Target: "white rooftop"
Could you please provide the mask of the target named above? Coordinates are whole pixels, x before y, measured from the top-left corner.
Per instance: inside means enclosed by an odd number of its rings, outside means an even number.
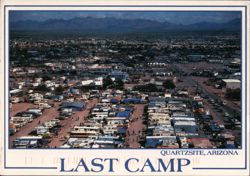
[[[241,81],[237,79],[223,79],[224,82],[229,83],[233,83],[231,82],[236,83],[240,83]]]

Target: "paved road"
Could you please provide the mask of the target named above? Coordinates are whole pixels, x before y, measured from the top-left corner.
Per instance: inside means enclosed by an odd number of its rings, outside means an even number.
[[[227,106],[231,104],[228,101],[228,105],[224,106],[223,105],[219,107],[223,110],[222,111],[221,113],[217,112],[213,106],[206,100],[204,100],[204,106],[205,110],[210,110],[211,115],[213,116],[213,120],[219,124],[225,124],[226,117],[225,119],[224,114],[226,112],[227,112],[233,116],[236,113],[240,113],[240,109],[236,112],[235,107],[235,105],[231,107]],[[185,88],[185,87],[189,89],[192,94],[194,94],[196,90],[197,82],[197,81],[194,80],[193,77],[189,76],[184,76],[186,77],[182,77],[183,81],[182,83],[177,82],[177,86],[178,88],[178,84]],[[216,101],[221,101],[221,98],[217,95],[213,93],[212,93],[205,88],[198,82],[198,85],[199,87],[203,87],[202,88],[203,93],[207,94],[208,96]],[[234,130],[226,129],[226,132],[234,135],[238,141],[240,138],[240,130],[236,129]],[[174,66],[179,68],[175,68],[181,70],[183,69],[178,67],[179,66],[174,65]],[[182,70],[185,71],[185,69]]]
[[[207,94],[208,96],[216,101],[222,101],[220,97],[219,96],[212,93],[206,89],[201,85],[198,83],[199,86],[203,88],[202,89],[203,93]],[[231,107],[230,105],[230,108],[227,104],[226,106],[222,105],[219,107],[224,111],[222,112],[227,112],[232,115],[234,115],[237,111],[239,114],[240,110],[236,111],[236,109]],[[188,76],[185,78],[188,79],[191,84],[196,85],[197,85],[197,83],[192,77]]]
[[[224,101],[219,96],[215,94],[210,91],[209,91],[199,82],[193,79],[195,78],[190,76],[186,76],[182,78],[184,80],[188,82],[191,87],[196,87],[198,83],[199,88],[200,87],[202,87],[202,89],[203,93],[207,94],[209,97],[217,101]],[[228,101],[228,105],[224,106],[221,106],[221,110],[222,108],[223,112],[227,112],[232,115],[235,115],[235,113],[240,113],[240,109],[237,110],[235,107],[235,105],[233,105],[229,102]],[[183,68],[176,64],[174,64],[174,66],[177,70],[187,72],[188,74],[187,69]]]
[[[224,121],[223,114],[216,111],[212,105],[205,99],[203,101],[204,106],[204,110],[206,111],[209,110],[210,114],[214,117],[214,121],[219,123],[220,124],[224,124]],[[185,87],[186,85],[186,89],[188,84],[190,86],[188,86],[190,97],[186,100],[190,100],[190,98],[192,99],[193,96],[195,96],[196,90],[196,85],[197,85],[195,81],[193,80],[187,79],[183,79],[183,82],[179,83],[178,81],[177,83],[177,87],[182,86],[180,87]],[[203,130],[201,130],[200,132],[202,135],[203,131]]]
[[[125,142],[128,146],[128,148],[140,148],[141,146],[138,140],[139,140],[140,133],[141,135],[144,127],[142,117],[143,114],[145,105],[143,104],[139,104],[134,106],[135,109],[132,115],[131,120],[129,124],[126,137]]]
[[[207,93],[209,94],[210,93],[214,98],[215,99],[222,101],[227,101],[227,105],[223,108],[227,108],[227,110],[231,112],[232,110],[232,115],[236,110],[239,114],[240,108],[240,106],[236,104],[235,104],[231,101],[229,101],[223,97],[216,95],[216,93],[220,95],[221,93],[222,95],[222,91],[221,89],[217,89],[215,90],[210,86],[205,85],[203,82],[204,78],[198,77],[192,77],[192,79],[198,82],[199,86],[201,86],[206,92]]]

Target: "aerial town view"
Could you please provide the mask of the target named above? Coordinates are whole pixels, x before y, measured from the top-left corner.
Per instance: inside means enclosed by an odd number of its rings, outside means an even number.
[[[238,12],[102,12],[53,12],[11,11],[10,15],[9,62],[9,117],[9,148],[15,149],[26,148],[157,148],[226,148],[233,149],[241,147],[241,20]]]

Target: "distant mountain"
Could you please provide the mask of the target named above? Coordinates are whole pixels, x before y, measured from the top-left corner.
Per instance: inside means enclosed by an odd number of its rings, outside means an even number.
[[[199,30],[213,30],[213,31],[217,30],[234,31],[240,31],[241,27],[241,23],[240,19],[236,18],[238,19],[235,19],[226,23],[222,23],[218,24],[218,23],[205,22],[201,22],[193,24],[186,26],[186,29]]]
[[[60,32],[61,31],[71,32],[78,31],[76,32],[91,33],[89,32],[98,33],[120,33],[143,32],[155,32],[178,31],[214,31],[218,30],[229,31],[240,31],[240,26],[241,22],[240,19],[235,19],[226,23],[221,23],[201,22],[193,24],[187,25],[183,25],[166,22],[160,22],[151,20],[141,19],[128,19],[106,18],[97,18],[89,17],[81,18],[77,17],[69,20],[57,19],[52,19],[44,21],[33,21],[29,20],[13,22],[10,23],[10,30],[13,31],[56,31]]]

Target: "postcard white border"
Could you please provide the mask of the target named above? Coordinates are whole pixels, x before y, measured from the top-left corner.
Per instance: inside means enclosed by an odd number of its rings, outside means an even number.
[[[249,175],[249,147],[244,147],[249,145],[249,119],[246,119],[249,115],[249,101],[249,89],[246,78],[249,78],[249,61],[246,60],[249,58],[249,24],[244,21],[249,21],[249,4],[245,1],[236,2],[230,1],[230,3],[221,1],[209,2],[204,1],[200,2],[173,1],[167,2],[158,1],[154,2],[150,1],[144,1],[137,3],[126,1],[111,1],[107,2],[99,1],[90,2],[68,1],[59,1],[55,4],[51,1],[44,2],[38,0],[36,3],[29,1],[3,1],[1,5],[1,26],[5,26],[1,30],[1,51],[5,48],[4,52],[1,52],[1,80],[1,85],[5,85],[4,90],[1,87],[1,97],[0,101],[1,105],[1,119],[3,123],[5,117],[5,124],[1,123],[1,141],[5,141],[5,146],[1,143],[1,174],[16,175],[69,175],[72,173],[64,173],[60,172],[60,158],[66,158],[70,167],[82,157],[88,160],[97,156],[101,158],[116,157],[121,160],[117,167],[116,172],[87,173],[79,172],[71,175],[102,175],[106,174],[113,175]],[[242,105],[243,109],[242,114],[242,150],[238,150],[239,156],[197,156],[193,155],[189,156],[170,156],[173,157],[182,157],[189,158],[192,162],[191,166],[181,173],[153,173],[149,172],[137,173],[128,173],[121,164],[129,157],[136,157],[143,161],[149,158],[163,158],[167,159],[170,157],[163,157],[160,153],[161,149],[120,149],[112,150],[102,149],[96,150],[90,149],[39,149],[29,150],[8,149],[8,130],[4,132],[4,125],[8,127],[8,118],[6,118],[8,107],[8,79],[8,64],[7,60],[8,56],[8,40],[5,39],[8,34],[8,10],[98,10],[105,10],[110,11],[114,10],[131,11],[131,10],[142,11],[181,11],[185,10],[196,11],[205,11],[209,10],[218,11],[242,11],[242,82],[242,96]],[[227,169],[197,169],[192,168],[229,168]],[[37,7],[31,7],[30,5],[37,5]],[[77,5],[73,7],[67,7],[67,6]],[[180,7],[171,7],[176,5]],[[5,29],[5,38],[3,35]],[[228,6],[226,7],[218,7],[220,6]],[[60,7],[58,5],[65,5]],[[181,7],[183,6],[190,6],[188,7]],[[48,5],[54,5],[49,7]]]

